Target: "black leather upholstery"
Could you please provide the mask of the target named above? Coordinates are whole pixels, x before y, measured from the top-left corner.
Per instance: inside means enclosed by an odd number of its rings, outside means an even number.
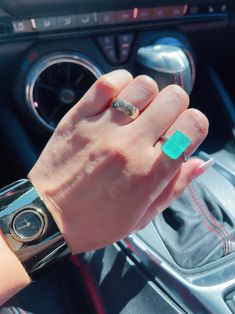
[[[235,250],[235,218],[227,212],[224,207],[213,194],[209,191],[207,187],[201,183],[194,183],[189,185],[180,198],[173,203],[165,212],[155,218],[154,223],[160,235],[172,257],[179,266],[186,269],[191,269],[202,266],[219,259]]]

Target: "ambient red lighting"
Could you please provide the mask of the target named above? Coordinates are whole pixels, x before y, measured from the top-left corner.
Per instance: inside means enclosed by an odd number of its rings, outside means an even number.
[[[133,17],[135,20],[138,16],[138,13],[139,9],[138,8],[134,8],[133,11]]]

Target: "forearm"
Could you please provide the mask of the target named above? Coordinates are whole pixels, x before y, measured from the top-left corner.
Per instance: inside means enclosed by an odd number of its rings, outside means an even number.
[[[9,247],[6,242],[1,232],[0,233],[0,276],[1,280],[0,281],[0,305],[1,305],[24,288],[30,283],[30,278],[26,272],[22,265],[16,256]]]

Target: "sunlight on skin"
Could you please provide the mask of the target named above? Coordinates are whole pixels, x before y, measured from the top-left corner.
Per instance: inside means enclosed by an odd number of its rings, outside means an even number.
[[[130,73],[124,70],[118,70],[102,76],[97,81],[77,104],[63,118],[28,177],[39,193],[50,211],[69,246],[73,254],[101,248],[127,236],[134,231],[139,229],[157,214],[163,210],[187,185],[195,176],[195,170],[204,162],[198,159],[190,160],[183,165],[182,159],[172,160],[162,152],[160,140],[162,135],[166,134],[170,136],[176,129],[180,130],[190,138],[191,144],[186,153],[190,155],[197,148],[207,135],[208,129],[208,122],[205,116],[197,110],[191,109],[187,110],[189,103],[188,95],[179,87],[173,85],[167,87],[159,93],[156,83],[148,77],[142,76],[133,79]],[[0,237],[0,250],[1,254],[0,265],[0,288],[1,304],[28,284],[31,280],[14,254]],[[119,96],[130,102],[140,110],[141,114],[137,119],[131,121],[129,117],[111,107],[112,98]]]
[[[4,237],[0,232],[0,250],[1,254],[0,263],[0,305],[7,301],[10,298],[29,284],[31,281],[28,275],[20,262],[14,253],[13,253],[4,239]]]
[[[190,138],[191,142],[185,153],[190,154],[197,148],[207,135],[208,129],[208,121],[202,113],[194,109],[187,110],[189,103],[189,98],[183,89],[175,85],[168,86],[159,93],[156,83],[148,77],[143,75],[133,79],[123,70],[118,70],[106,75],[97,81],[80,101],[62,120],[37,163],[30,173],[29,178],[41,195],[46,203],[73,253],[83,252],[103,247],[127,236],[142,225],[143,221],[148,221],[148,208],[152,214],[152,204],[155,203],[155,214],[159,213],[158,209],[163,207],[157,199],[162,200],[164,191],[180,169],[183,162],[182,157],[174,161],[164,154],[159,143],[159,138],[170,128],[171,132],[176,128],[181,131]],[[132,120],[122,112],[118,111],[110,106],[114,94],[130,102],[140,110],[141,114],[136,120]],[[203,161],[193,160],[181,175],[179,184],[182,191],[186,186],[188,170],[192,171]],[[97,108],[89,101],[89,97],[94,98],[100,88],[103,92],[103,96],[96,100]],[[167,201],[172,201],[170,196]]]

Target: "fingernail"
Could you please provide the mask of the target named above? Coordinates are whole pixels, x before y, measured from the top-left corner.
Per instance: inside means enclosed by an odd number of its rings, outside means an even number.
[[[204,173],[214,165],[215,161],[215,159],[213,158],[209,159],[208,161],[204,162],[195,169],[193,174],[193,178],[195,178],[203,174]]]

